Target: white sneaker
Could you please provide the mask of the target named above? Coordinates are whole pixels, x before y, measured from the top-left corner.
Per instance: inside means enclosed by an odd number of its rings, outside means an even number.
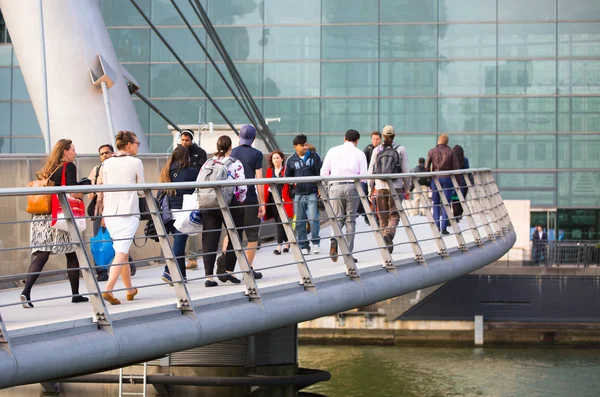
[[[304,255],[308,255],[310,254],[310,250],[307,248],[303,248],[302,247],[301,252]]]
[[[312,248],[312,252],[315,254],[319,254],[320,252],[320,246],[318,245],[313,245]]]

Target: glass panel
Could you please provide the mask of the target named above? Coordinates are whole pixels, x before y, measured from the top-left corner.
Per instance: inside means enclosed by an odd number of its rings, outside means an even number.
[[[498,98],[498,131],[503,132],[556,132],[556,100],[553,98]]]
[[[106,26],[147,26],[146,22],[134,6],[129,2],[125,2],[122,0],[103,0],[99,2]],[[150,18],[150,0],[139,0],[137,3],[146,15]],[[169,0],[161,0],[165,2]]]
[[[378,44],[379,30],[378,26],[324,26],[322,29],[322,35],[323,39],[322,46],[322,59],[376,59],[378,56]]]
[[[185,26],[183,21],[172,4],[170,0],[152,0],[152,14],[151,19],[154,24],[160,26]],[[187,0],[176,0],[175,2],[186,18],[191,25],[197,25],[200,23],[194,11]],[[206,9],[206,0],[201,0],[202,5]],[[146,23],[141,24],[146,26]],[[226,2],[226,0],[221,1]]]
[[[600,168],[600,135],[558,135],[558,168]]]
[[[439,132],[496,132],[496,99],[492,98],[439,98]]]
[[[426,158],[429,150],[437,145],[437,136],[425,134],[421,135],[408,134],[406,135],[401,132],[397,133],[395,141],[405,147],[411,169],[418,165],[418,159],[421,157]],[[370,136],[365,136],[365,146],[370,143]]]
[[[190,100],[186,99],[182,100],[176,99],[166,99],[164,100],[154,100],[153,102],[157,108],[173,121],[178,124],[198,124],[199,107],[202,106],[203,115],[206,115],[206,101],[196,99]],[[153,110],[150,114],[150,127],[147,132],[155,134],[165,134],[169,133],[167,127],[168,123],[157,114]],[[155,153],[161,153],[166,151],[168,146],[157,152]],[[203,117],[205,121],[207,119]]]
[[[519,0],[498,0],[498,21],[523,21],[544,20],[546,21],[555,20],[556,16],[556,0],[529,0],[525,1]]]
[[[124,68],[133,76],[139,85],[142,93],[149,96],[150,90],[150,64],[127,64],[125,65],[120,65]]]
[[[45,140],[42,137],[38,138],[11,138],[11,153],[45,153]]]
[[[382,96],[409,96],[432,95],[437,95],[437,62],[380,62],[381,68],[380,87]]]
[[[380,101],[380,112],[381,128],[386,124],[394,125],[396,131],[401,132],[418,132],[431,133],[436,131],[436,99],[432,98],[422,99],[407,98],[393,99],[382,99]],[[373,129],[377,124],[371,124],[365,131]]]
[[[280,96],[284,97],[305,96],[320,96],[320,63],[264,63],[264,69],[265,76],[264,81],[264,95],[268,97],[275,97]]]
[[[207,58],[204,52],[195,40],[193,36],[187,28],[162,28],[158,30],[177,54],[184,62],[195,61],[203,61]],[[176,61],[176,59],[156,34],[152,33],[152,42],[151,59],[153,62]],[[195,28],[195,31],[202,41],[205,42],[205,33],[203,29]]]
[[[41,130],[33,106],[31,102],[21,103],[16,103],[12,103],[12,136],[41,136]]]
[[[598,186],[600,186],[600,172],[558,172],[558,205],[562,207],[600,207],[600,195],[598,191]]]
[[[285,24],[308,23],[313,23],[317,24],[321,22],[321,0],[307,0],[301,1],[293,0],[266,0],[265,7],[265,24]]]
[[[481,25],[463,25],[457,24],[455,25],[443,25],[444,32],[440,26],[439,54],[440,58],[496,58],[496,25],[489,24]]]
[[[151,64],[151,87],[150,94],[152,98],[179,97],[199,97],[204,95],[190,76],[180,64]],[[203,87],[206,87],[205,80],[206,77],[205,64],[188,64],[187,66],[195,77]]]
[[[294,151],[293,140],[297,134],[295,133],[276,133],[275,138],[278,144],[282,150],[285,154],[285,161]],[[312,139],[309,135],[307,139]],[[318,141],[318,136],[317,139]]]
[[[382,59],[413,58],[437,58],[437,25],[430,25],[386,25],[380,26],[380,50]]]
[[[0,68],[0,100],[11,100],[11,83],[12,85],[11,78],[12,70],[19,70],[21,69],[4,68]],[[22,80],[22,75],[21,78]]]
[[[556,28],[555,24],[498,24],[498,57],[503,58],[526,57],[554,57],[556,53]]]
[[[11,103],[0,103],[0,136],[6,137],[10,136],[10,130],[11,120],[10,116],[11,108]],[[0,143],[5,145],[5,152],[9,152],[8,145],[8,140],[2,140],[0,137]]]
[[[264,6],[263,0],[209,0],[208,13],[211,22],[215,25],[235,25],[258,24],[263,24]]]
[[[556,61],[536,61],[528,60],[526,61],[498,61],[498,92],[500,95],[517,94],[556,94]]]
[[[0,44],[0,66],[11,66],[12,64],[12,45],[8,44]]]
[[[342,23],[379,22],[379,0],[322,0],[322,23]]]
[[[596,20],[600,19],[600,3],[596,0],[578,0],[574,2],[570,0],[558,0],[558,18],[562,20]]]
[[[600,23],[559,23],[558,28],[559,45],[558,48],[559,56],[600,56]]]
[[[572,98],[559,98],[559,131],[564,132],[600,132],[600,114],[597,109],[600,109],[600,97],[574,97]]]
[[[262,96],[262,85],[263,81],[262,74],[263,63],[239,63],[235,66],[243,81],[252,96]],[[211,96],[216,97],[234,97],[215,69],[210,63],[206,66],[209,68],[208,77],[208,91]],[[226,77],[229,84],[233,89],[237,96],[240,97],[237,89],[227,70],[226,66],[222,64],[218,64],[222,74]]]
[[[27,88],[22,72],[21,68],[13,68],[13,79],[12,96],[11,100],[30,100],[29,94]]]
[[[136,109],[137,115],[142,127],[143,131],[148,132],[149,130],[150,116],[150,112],[153,112],[150,107],[140,100],[133,98],[133,103]],[[177,121],[172,121],[175,122]]]
[[[381,22],[437,22],[438,20],[437,16],[438,0],[380,0],[380,18]]]
[[[439,67],[439,89],[440,95],[496,95],[496,61],[483,61],[479,62],[467,61],[455,61],[453,62],[440,62]]]
[[[459,145],[463,147],[465,156],[469,159],[470,168],[497,168],[496,161],[497,152],[496,143],[496,135],[488,135],[484,134],[478,135],[451,134],[449,144],[452,147]],[[430,148],[432,148],[437,144],[437,140],[436,140]]]
[[[556,139],[554,135],[498,135],[498,168],[513,169],[539,169],[543,168],[552,169],[556,168]]]
[[[600,61],[585,60],[581,61],[558,61],[559,86],[560,94],[596,94],[600,93]]]
[[[565,239],[585,239],[596,240],[600,238],[600,211],[596,209],[585,210],[581,209],[565,210],[567,209],[558,209],[557,213],[558,217],[558,225],[561,230],[564,230]]]
[[[378,117],[378,99],[327,99],[321,101],[321,112],[327,116],[322,119],[321,128],[322,132],[333,132],[342,133],[352,128],[361,131],[370,131],[377,125]]]
[[[173,138],[171,134],[166,135],[154,135],[148,137],[150,149],[150,153],[166,153],[170,154],[173,144]],[[146,169],[146,173],[148,172]]]
[[[240,106],[234,99],[219,99],[214,101],[232,124],[247,124],[250,122]],[[211,103],[206,102],[207,110],[207,119],[215,124],[227,124],[226,122]],[[262,100],[255,100],[256,103],[259,109],[262,108]]]
[[[264,99],[264,109],[263,113],[265,118],[281,118],[281,122],[268,125],[278,133],[297,133],[320,132],[320,99]]]
[[[311,26],[307,27],[273,27],[265,28],[264,49],[264,60],[319,60],[321,55],[321,29],[317,26]]]
[[[555,177],[556,173],[506,173],[498,172],[496,180],[499,188],[549,188],[554,189],[556,188]]]
[[[441,0],[439,5],[440,9],[440,22],[475,21],[496,21],[496,0]]]
[[[500,191],[503,200],[530,200],[531,203],[531,207],[556,207],[555,192],[553,191],[513,191],[504,189]]]
[[[378,73],[379,63],[361,62],[345,63],[322,63],[322,96],[378,96]]]
[[[151,30],[149,29],[109,29],[108,31],[110,36],[118,58],[120,62],[148,62],[150,59],[150,38]]]

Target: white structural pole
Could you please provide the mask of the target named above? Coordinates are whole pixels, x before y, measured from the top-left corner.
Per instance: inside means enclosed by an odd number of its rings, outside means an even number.
[[[115,141],[115,135],[114,127],[111,110],[107,83],[103,81],[101,84],[101,88],[104,102],[105,110],[108,124],[109,140],[114,147],[116,146]]]
[[[49,147],[62,138],[73,139],[79,153],[96,153],[99,146],[107,143],[107,134],[111,131],[102,92],[91,83],[88,69],[95,65],[98,53],[117,72],[110,93],[112,125],[113,130],[129,130],[136,133],[141,143],[140,151],[148,151],[148,145],[125,81],[112,43],[103,19],[98,0],[55,0],[43,2],[44,32],[40,23],[25,23],[31,20],[31,15],[42,15],[40,0],[0,0],[0,5],[39,123],[43,126],[42,131]],[[42,36],[45,43],[45,60],[46,70],[44,74],[44,54],[40,52]],[[49,116],[46,124],[46,106]]]
[[[51,142],[50,117],[48,105],[48,91],[47,76],[46,57],[46,53],[44,31],[44,18],[42,0],[39,0],[40,17],[41,43],[42,65],[42,70],[43,86],[45,103],[44,112],[44,121],[42,131],[44,131],[43,135],[47,137],[45,140],[46,153],[50,153],[52,147]],[[42,125],[41,121],[39,125]]]

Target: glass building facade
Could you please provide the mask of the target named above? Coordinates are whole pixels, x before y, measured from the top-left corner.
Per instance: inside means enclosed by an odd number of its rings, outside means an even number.
[[[488,167],[497,170],[496,177],[505,199],[530,199],[532,208],[545,211],[559,209],[558,223],[582,219],[589,224],[581,235],[600,237],[600,12],[599,0],[203,0],[203,4],[241,75],[266,118],[280,117],[282,122],[269,124],[279,144],[289,153],[294,135],[304,132],[321,153],[342,141],[344,132],[352,127],[363,134],[362,144],[367,145],[369,133],[389,123],[395,126],[399,142],[406,146],[412,166],[435,145],[438,134],[449,133],[451,145],[462,144],[472,167]],[[122,0],[101,0],[102,11],[120,61],[141,85],[141,91],[176,123],[197,124],[200,110],[202,120],[222,124],[223,120],[130,3]],[[44,145],[19,67],[10,44],[0,45],[0,131],[1,153],[43,151]],[[140,5],[234,123],[247,123],[245,116],[168,0],[138,0]],[[166,152],[172,139],[164,121],[139,100],[134,101],[153,152]],[[204,41],[207,35],[186,0],[176,0]],[[220,60],[213,45],[206,44],[216,60]]]

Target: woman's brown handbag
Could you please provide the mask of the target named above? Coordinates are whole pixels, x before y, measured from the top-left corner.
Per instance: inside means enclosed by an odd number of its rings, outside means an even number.
[[[29,195],[27,201],[27,206],[26,211],[27,213],[39,215],[44,214],[51,214],[52,210],[52,194],[42,194],[40,195]],[[39,172],[35,174],[38,179],[39,180],[31,181],[27,184],[27,187],[48,187],[53,186],[56,184],[49,179],[62,165],[62,162],[50,175],[50,176],[46,178]]]

